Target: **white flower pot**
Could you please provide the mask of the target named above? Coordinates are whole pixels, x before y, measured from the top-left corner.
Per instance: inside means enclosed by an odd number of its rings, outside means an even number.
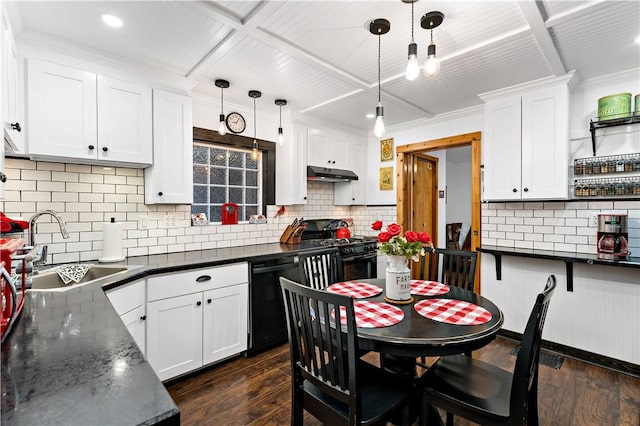
[[[385,296],[389,299],[400,301],[406,301],[411,298],[410,289],[411,271],[408,266],[408,259],[404,256],[398,255],[396,256],[388,256],[386,269]]]

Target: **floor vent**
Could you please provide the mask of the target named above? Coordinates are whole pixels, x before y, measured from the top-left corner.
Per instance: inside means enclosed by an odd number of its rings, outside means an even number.
[[[564,360],[563,356],[543,350],[541,350],[540,355],[540,361],[539,359],[540,364],[553,368],[557,370],[561,368]],[[512,355],[517,355],[517,354],[521,346],[516,346],[511,352]]]

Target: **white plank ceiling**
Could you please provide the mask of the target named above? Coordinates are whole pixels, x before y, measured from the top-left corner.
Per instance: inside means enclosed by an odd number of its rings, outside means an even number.
[[[398,0],[374,1],[339,0],[329,1],[298,0],[280,1],[19,1],[3,0],[11,5],[12,19],[17,21],[15,38],[40,36],[96,51],[107,56],[198,80],[195,91],[218,99],[220,90],[212,84],[216,78],[227,78],[232,84],[225,92],[225,99],[237,104],[249,104],[248,89],[263,91],[262,108],[278,112],[273,102],[277,98],[286,98],[291,109],[306,115],[332,121],[359,131],[370,131],[373,122],[364,115],[374,112],[377,102],[377,37],[368,32],[368,22],[378,17],[391,20],[391,31],[381,38],[382,102],[385,108],[385,124],[389,126],[481,104],[476,94],[543,77],[562,74],[574,68],[582,79],[640,68],[640,44],[633,41],[640,36],[640,1],[592,1],[542,0],[538,1],[420,0],[415,3],[414,31],[421,63],[425,61],[429,32],[420,27],[420,17],[430,11],[441,11],[445,17],[443,23],[432,32],[442,66],[436,77],[421,76],[411,83],[404,78],[407,50],[411,37],[411,5]],[[104,12],[118,15],[125,25],[117,30],[105,27],[99,19]]]

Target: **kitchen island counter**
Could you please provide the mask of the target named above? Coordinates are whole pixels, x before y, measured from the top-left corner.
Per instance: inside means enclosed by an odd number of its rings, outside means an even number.
[[[238,262],[258,260],[301,250],[300,246],[277,243],[228,248],[145,256],[129,258],[120,264],[142,266],[117,275],[63,291],[27,291],[24,308],[7,339],[2,344],[2,407],[1,422],[5,425],[61,424],[71,425],[134,424],[179,424],[181,413],[134,341],[103,291],[155,274]]]

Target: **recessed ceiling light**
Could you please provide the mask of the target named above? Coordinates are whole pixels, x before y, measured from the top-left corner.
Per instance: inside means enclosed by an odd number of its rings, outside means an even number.
[[[369,119],[371,119],[376,117],[374,113],[368,113],[367,115],[366,113],[366,118]]]
[[[101,17],[104,23],[112,27],[119,28],[123,26],[123,21],[119,18],[113,15],[107,14],[103,14]]]

